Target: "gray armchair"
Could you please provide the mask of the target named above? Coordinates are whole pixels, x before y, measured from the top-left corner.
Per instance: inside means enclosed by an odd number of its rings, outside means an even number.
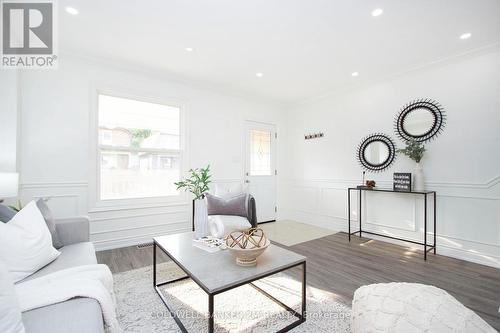
[[[256,203],[255,198],[251,195],[249,193],[248,197],[248,201],[247,208],[248,206],[246,217],[250,223],[252,227],[256,228],[258,226],[256,210]],[[192,231],[196,230],[195,229],[194,223],[195,207],[194,201],[193,199],[192,206],[192,212],[193,217],[192,222]]]

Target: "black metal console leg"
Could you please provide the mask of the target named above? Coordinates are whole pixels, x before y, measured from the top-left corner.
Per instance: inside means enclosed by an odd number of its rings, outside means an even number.
[[[209,333],[213,333],[214,331],[214,297],[213,295],[209,295],[208,314],[208,331]]]
[[[350,191],[350,189],[348,189],[348,222],[348,235],[349,243],[351,240],[351,228],[350,224],[351,208]]]
[[[436,194],[434,191],[433,198],[434,202],[432,203],[434,204],[433,207],[434,221],[433,219],[434,224],[433,229],[434,227],[433,232],[434,244],[433,253],[436,254],[436,218]]]
[[[424,197],[424,260],[428,259],[427,258],[427,194],[425,194]]]
[[[361,239],[362,237],[362,191],[359,191],[359,210],[358,214],[359,224],[359,235]]]

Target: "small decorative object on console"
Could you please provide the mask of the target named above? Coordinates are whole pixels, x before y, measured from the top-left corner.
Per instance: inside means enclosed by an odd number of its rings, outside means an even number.
[[[420,163],[425,151],[426,151],[425,147],[422,143],[412,139],[406,142],[406,147],[403,149],[398,149],[397,152],[402,153],[408,157],[416,162],[414,178],[414,191],[424,191],[425,186],[423,169],[421,163]]]
[[[366,186],[369,188],[374,188],[376,186],[376,182],[373,180],[366,180]]]
[[[262,229],[258,228],[252,228],[242,231],[236,231],[229,234],[225,238],[227,246],[231,253],[236,259],[236,263],[241,266],[255,266],[257,263],[257,257],[261,255],[267,248],[270,244],[269,240],[265,235]]]
[[[394,173],[393,176],[393,190],[396,191],[407,191],[407,192],[411,191],[411,173]]]

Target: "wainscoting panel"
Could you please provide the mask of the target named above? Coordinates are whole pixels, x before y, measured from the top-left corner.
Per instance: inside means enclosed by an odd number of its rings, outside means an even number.
[[[321,191],[319,201],[320,199],[320,211],[328,216],[335,217],[341,217],[345,216],[346,212],[346,204],[344,204],[346,201],[346,193],[345,189],[341,188],[321,188],[320,191]],[[352,205],[354,213],[356,212],[357,202],[356,198],[353,198]]]
[[[49,182],[45,183],[22,183],[20,186],[20,193],[19,198],[23,206],[31,200],[41,198],[48,199],[47,204],[52,211],[53,211],[54,217],[59,218],[69,217],[82,215],[86,215],[87,209],[87,184],[83,182]]]
[[[442,183],[430,182],[426,184],[427,189],[437,191],[437,217],[438,253],[497,267],[500,267],[500,176],[482,184],[466,183]],[[347,231],[347,187],[355,187],[357,180],[281,180],[281,193],[286,193],[281,200],[282,212],[281,217],[340,231]],[[377,192],[379,193],[363,193],[363,229],[368,230],[415,240],[423,240],[423,196]],[[351,194],[351,231],[357,230],[357,191]],[[432,234],[433,201],[432,196],[428,196],[428,233]],[[380,181],[376,183],[381,187],[392,187],[392,181]],[[393,242],[412,246],[410,243]]]
[[[152,237],[174,233],[190,231],[192,227],[192,206],[191,201],[187,202],[144,205],[130,205],[130,206],[90,209],[88,202],[88,185],[85,181],[78,182],[54,182],[22,183],[20,189],[20,199],[23,205],[35,198],[48,198],[48,204],[56,218],[80,216],[88,216],[90,220],[90,239],[95,245],[97,250],[101,250],[134,245],[145,242],[150,241]],[[241,183],[240,179],[232,179],[228,180],[215,180],[212,185],[230,189]]]
[[[410,199],[407,194],[388,193],[380,192],[373,193],[363,192],[363,223],[368,226],[399,229],[413,232],[417,231],[417,205],[423,200],[421,196],[410,196]]]

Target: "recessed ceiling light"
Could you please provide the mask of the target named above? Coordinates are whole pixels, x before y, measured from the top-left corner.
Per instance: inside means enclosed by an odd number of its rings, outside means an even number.
[[[194,49],[190,47],[186,47],[185,49],[187,52],[191,52],[195,50]]]
[[[263,73],[259,72],[258,71],[255,75],[258,77],[262,77],[263,75]]]
[[[469,39],[472,35],[471,33],[467,32],[468,33],[464,33],[460,35],[460,39],[465,40],[465,39]]]
[[[359,72],[354,72],[351,74],[354,78],[355,77],[359,76]]]
[[[371,12],[371,14],[374,18],[375,17],[379,16],[383,13],[383,9],[379,8],[375,9]]]
[[[65,9],[67,13],[71,14],[72,15],[77,15],[79,13],[77,9],[73,7],[66,7]]]

